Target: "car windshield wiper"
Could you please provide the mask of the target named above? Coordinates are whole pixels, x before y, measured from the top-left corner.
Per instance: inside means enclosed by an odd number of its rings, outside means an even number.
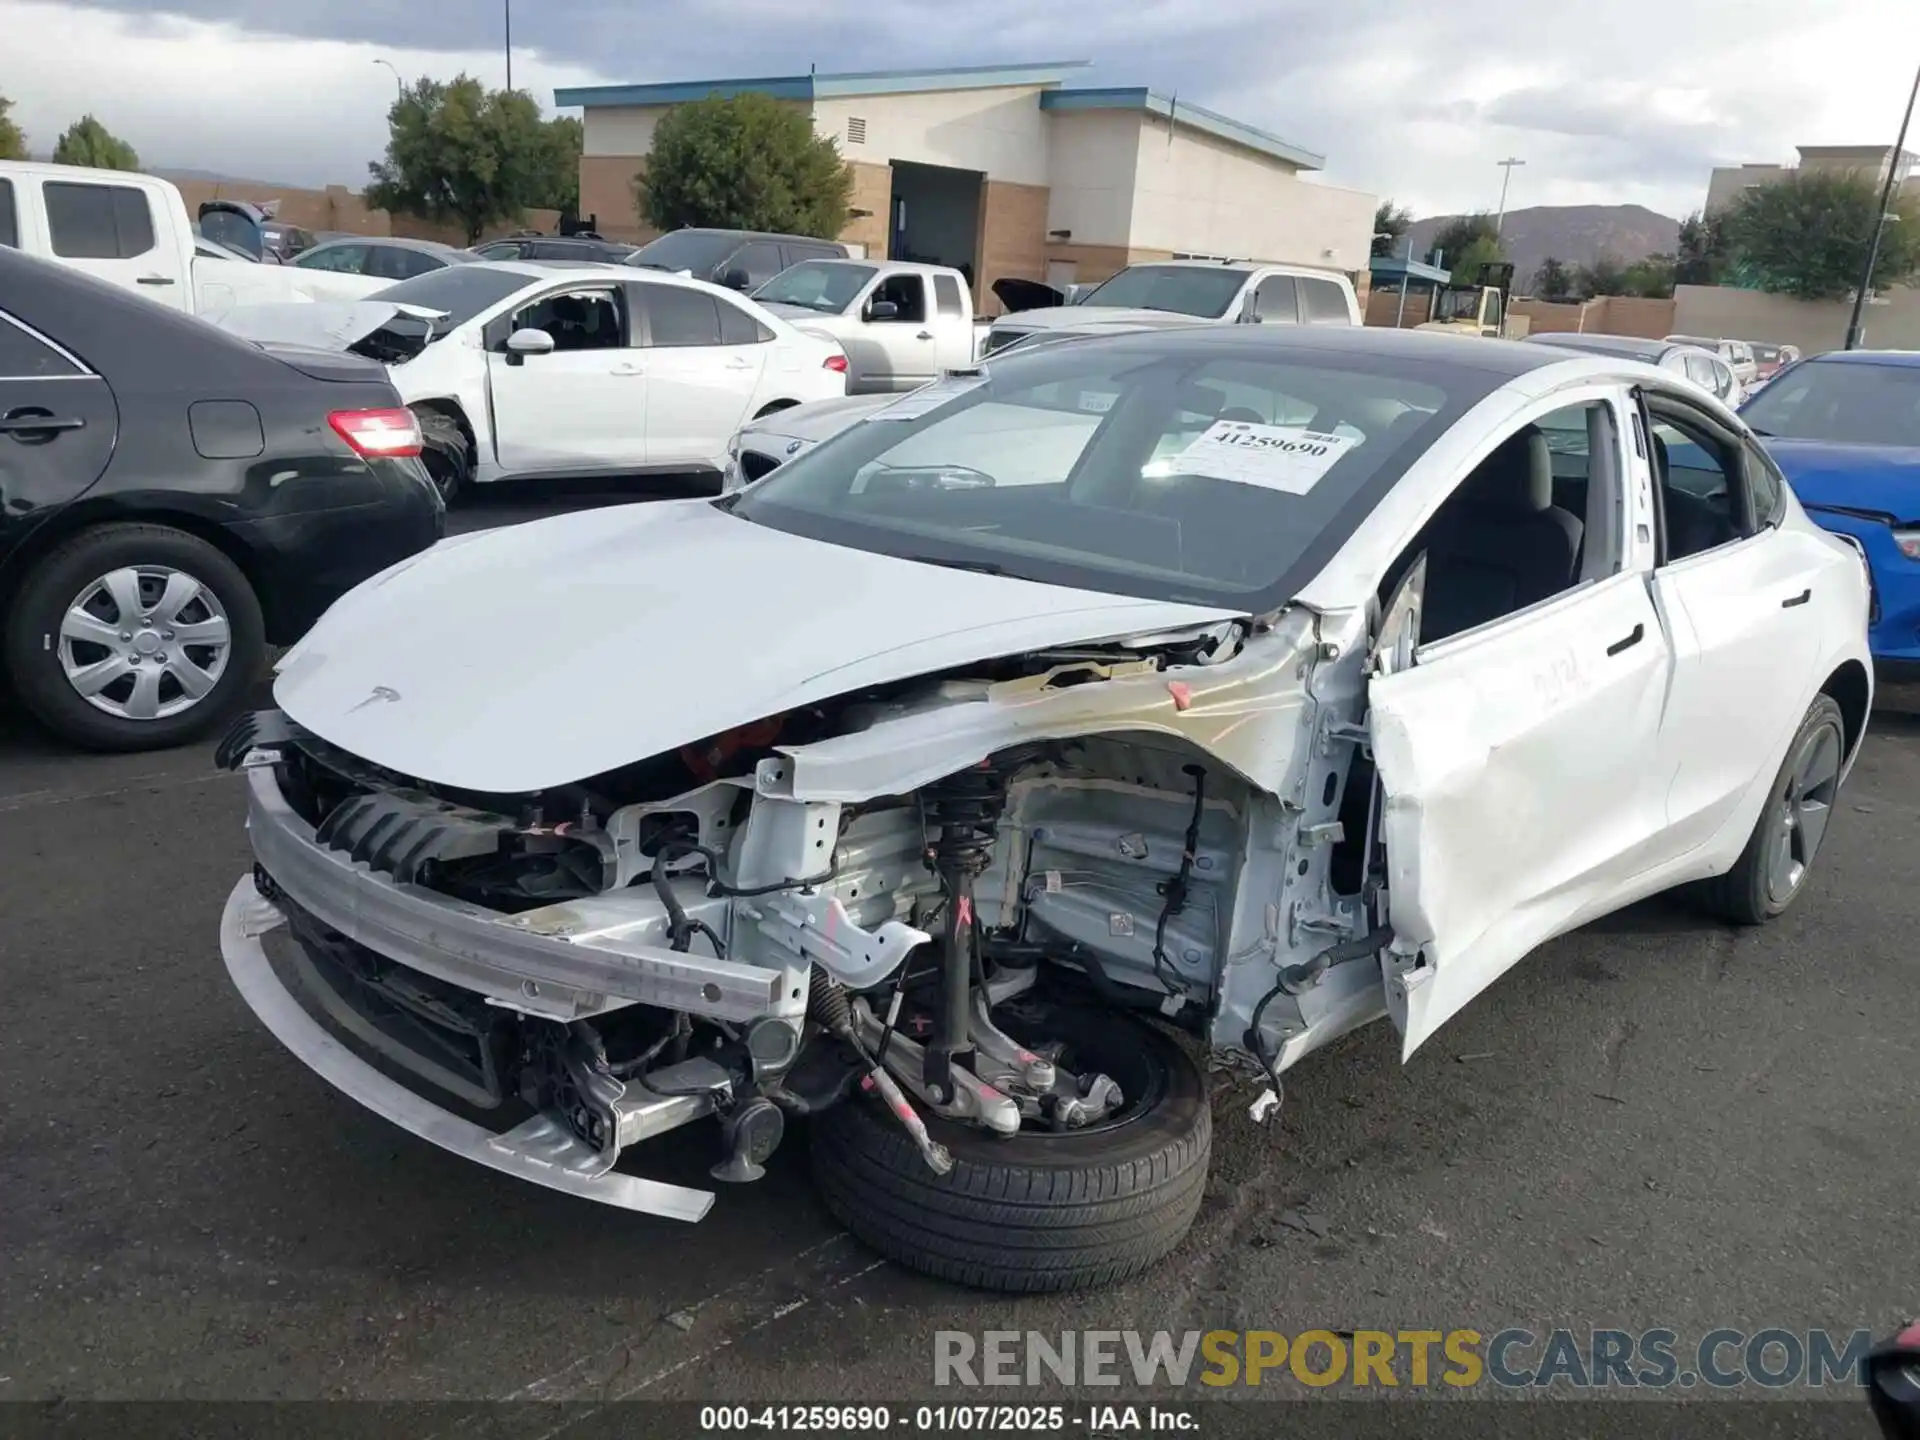
[[[955,559],[926,555],[906,555],[898,557],[912,562],[999,576],[1007,573],[1002,566],[991,561]]]

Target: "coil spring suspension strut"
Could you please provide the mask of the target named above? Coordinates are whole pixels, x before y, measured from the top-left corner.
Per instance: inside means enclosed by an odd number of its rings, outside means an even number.
[[[976,964],[973,887],[975,879],[988,868],[1000,818],[1007,802],[1008,776],[989,761],[928,786],[922,793],[928,831],[926,862],[940,879],[946,898],[940,956],[941,993],[932,1042],[925,1052],[924,1083],[939,1103],[951,1102],[955,1092],[950,1069],[971,1052],[970,1019],[971,984]]]

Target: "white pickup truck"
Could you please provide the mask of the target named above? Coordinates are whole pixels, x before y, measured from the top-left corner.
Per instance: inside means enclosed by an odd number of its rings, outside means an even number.
[[[1178,260],[1130,265],[1090,290],[1077,293],[1069,305],[1020,310],[995,320],[981,348],[983,357],[1041,330],[1078,325],[1100,318],[1165,320],[1168,315],[1184,316],[1190,324],[1254,323],[1359,326],[1364,322],[1352,281],[1338,272],[1297,265]]]
[[[92,275],[174,308],[215,320],[236,306],[319,300],[358,300],[392,283],[382,278],[291,268],[255,261],[232,244],[238,230],[257,223],[252,206],[218,200],[201,207],[203,222],[214,212],[223,222],[214,238],[197,233],[178,188],[162,178],[135,173],[29,162],[0,161],[0,243]]]
[[[909,262],[822,259],[794,264],[752,293],[755,301],[795,325],[830,337],[841,345],[849,362],[847,394],[894,392],[916,389],[949,370],[968,368],[976,359],[976,337],[967,282],[957,269]]]

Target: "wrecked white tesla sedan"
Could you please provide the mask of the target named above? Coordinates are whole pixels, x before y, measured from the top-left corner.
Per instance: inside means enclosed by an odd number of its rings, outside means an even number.
[[[453,541],[379,575],[338,603],[280,666],[273,709],[241,720],[220,755],[246,775],[256,867],[229,898],[221,939],[232,981],[269,1029],[332,1084],[420,1137],[519,1178],[645,1213],[698,1219],[713,1195],[635,1175],[624,1152],[671,1127],[714,1121],[718,1180],[754,1180],[792,1115],[807,1116],[816,1177],[835,1215],[884,1254],[929,1273],[992,1288],[1049,1290],[1122,1278],[1166,1255],[1193,1221],[1206,1179],[1211,1120],[1195,1050],[1247,1074],[1269,1114],[1288,1066],[1360,1024],[1389,1015],[1408,1053],[1539,943],[1647,894],[1691,881],[1731,920],[1763,922],[1800,895],[1870,709],[1867,571],[1858,552],[1810,523],[1737,417],[1677,377],[1627,361],[1397,331],[1223,328],[1096,339],[1007,357],[904,397],[732,496],[580,513]]]

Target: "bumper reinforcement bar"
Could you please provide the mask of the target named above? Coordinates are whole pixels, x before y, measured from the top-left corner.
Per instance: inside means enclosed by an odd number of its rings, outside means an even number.
[[[619,1208],[689,1222],[702,1219],[713,1204],[714,1194],[610,1171],[605,1158],[544,1115],[498,1135],[451,1113],[391,1079],[355,1055],[312,1019],[271,968],[261,937],[285,923],[282,913],[260,895],[251,876],[242,878],[230,894],[221,921],[221,951],[233,984],[261,1022],[290,1052],[339,1091],[399,1127],[450,1152],[518,1179]]]

